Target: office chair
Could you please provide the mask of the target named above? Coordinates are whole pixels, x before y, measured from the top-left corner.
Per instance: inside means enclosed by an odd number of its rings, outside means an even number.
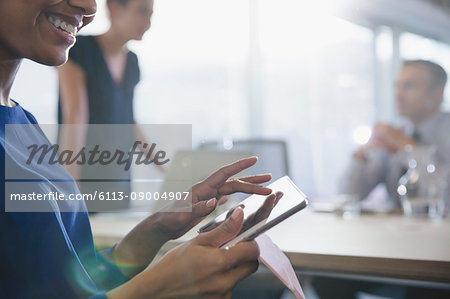
[[[226,142],[216,141],[205,142],[199,145],[199,150],[209,150],[238,151],[249,152],[259,157],[258,162],[245,174],[252,175],[266,173],[271,173],[274,180],[286,175],[289,175],[289,165],[287,149],[287,143],[283,140],[259,139],[243,139],[239,140],[227,140]]]

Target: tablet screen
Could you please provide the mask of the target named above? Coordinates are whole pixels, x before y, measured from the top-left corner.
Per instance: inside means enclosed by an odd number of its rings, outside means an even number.
[[[244,214],[244,225],[238,236],[243,234],[256,226],[261,227],[266,223],[280,219],[284,219],[285,216],[300,206],[305,204],[306,198],[305,194],[294,184],[288,176],[284,176],[271,184],[268,187],[272,189],[273,193],[282,192],[284,195],[280,198],[275,196],[271,198],[266,196],[256,195],[252,195],[224,213],[220,215],[212,221],[199,229],[199,232],[209,231],[217,226],[230,216],[236,207],[242,207]]]

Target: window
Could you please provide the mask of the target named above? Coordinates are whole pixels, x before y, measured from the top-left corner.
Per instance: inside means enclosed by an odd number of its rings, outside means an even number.
[[[398,57],[405,59],[421,58],[435,60],[450,72],[450,46],[412,33],[399,33],[390,26],[376,24],[366,27],[333,16],[333,8],[311,2],[288,0],[271,1],[267,0],[165,0],[156,2],[151,28],[142,41],[130,43],[130,48],[138,54],[142,80],[135,93],[135,113],[137,121],[143,123],[193,123],[193,146],[205,141],[256,137],[284,139],[288,142],[290,163],[293,180],[311,196],[318,192],[322,195],[338,192],[338,181],[352,152],[370,133],[370,129],[375,121],[392,121],[395,116],[393,101],[394,64],[398,64]],[[56,123],[57,83],[56,70],[25,61],[13,89],[12,96],[37,116],[41,123]],[[93,24],[82,30],[82,34],[99,34],[108,27],[104,0],[99,3],[99,13]],[[449,88],[444,106],[450,111]],[[39,72],[39,80],[32,79]]]
[[[139,56],[142,75],[142,81],[137,90],[135,108],[137,121],[149,123],[193,123],[194,145],[206,139],[216,139],[222,136],[241,136],[246,134],[248,129],[248,110],[246,102],[246,72],[248,53],[248,21],[249,7],[240,0],[198,0],[194,1],[176,0],[155,1],[155,12],[152,22],[152,27],[142,42],[133,42],[132,47]]]
[[[373,121],[373,34],[371,30],[329,15],[318,13],[319,9],[297,0],[281,0],[276,3],[266,0],[194,0],[165,0],[156,2],[151,28],[142,41],[130,43],[130,48],[138,54],[141,68],[141,83],[136,90],[135,105],[136,121],[144,123],[193,123],[193,146],[205,140],[254,137],[285,138],[288,142],[293,179],[308,193],[318,190],[336,192],[336,182],[343,169],[345,160],[335,157],[348,157],[355,146],[352,137],[354,130],[361,126],[371,125]],[[36,115],[41,123],[56,123],[57,84],[55,70],[27,64],[21,71],[15,94]],[[82,34],[98,34],[108,27],[104,1],[99,1],[99,14],[93,24],[84,29]],[[24,88],[31,80],[25,79],[38,71],[46,81],[37,82],[34,88]],[[34,102],[35,97],[47,102]],[[32,89],[33,95],[26,93]]]
[[[269,0],[261,2],[261,77],[261,100],[262,110],[261,135],[268,137],[282,137],[288,141],[292,173],[296,183],[310,195],[315,193],[328,194],[338,192],[338,182],[356,145],[353,136],[355,132],[372,125],[375,117],[373,83],[374,78],[373,63],[373,45],[374,35],[372,30],[326,14],[317,13],[308,10],[308,3],[299,1],[278,1],[276,6]]]

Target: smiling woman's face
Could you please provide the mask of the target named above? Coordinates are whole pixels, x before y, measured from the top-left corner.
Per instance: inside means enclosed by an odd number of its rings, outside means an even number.
[[[75,36],[79,29],[84,26],[92,20],[92,16],[96,11],[96,0],[0,0],[0,59],[10,59],[27,58],[46,65],[59,65],[63,63],[67,60],[68,52],[75,42]]]

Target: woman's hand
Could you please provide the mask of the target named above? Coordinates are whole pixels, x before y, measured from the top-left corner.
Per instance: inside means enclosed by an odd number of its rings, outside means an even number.
[[[258,264],[259,249],[255,242],[242,242],[228,249],[217,248],[222,244],[234,238],[242,228],[243,222],[243,212],[241,208],[237,208],[227,220],[213,230],[201,234],[192,240],[168,252],[159,262],[143,271],[128,282],[107,294],[109,299],[122,298],[200,298],[204,297],[213,298],[229,298],[236,283],[257,270]]]
[[[115,248],[113,252],[114,261],[128,277],[132,277],[145,268],[152,260],[162,245],[169,240],[178,238],[195,226],[215,209],[218,201],[222,197],[233,193],[240,192],[251,194],[267,195],[271,193],[271,189],[258,185],[270,180],[272,175],[268,174],[247,177],[238,179],[230,179],[231,177],[252,166],[257,162],[257,157],[250,157],[221,168],[206,179],[192,187],[192,202],[175,201],[173,206],[169,206],[145,219],[134,228]],[[188,211],[180,212],[180,208],[192,203],[192,208]]]
[[[281,192],[276,192],[267,197],[261,206],[252,214],[247,216],[245,220],[242,228],[239,234],[246,231],[253,226],[263,221],[267,220],[270,214],[284,194]],[[229,210],[225,217],[223,221],[212,222],[206,226],[202,227],[200,231],[205,232],[209,231],[215,228],[220,225],[230,217],[235,209],[240,208],[245,209],[245,204],[239,204],[239,205]]]
[[[169,206],[156,213],[156,223],[154,224],[161,234],[165,235],[170,239],[176,239],[184,234],[201,221],[215,209],[219,200],[224,196],[239,192],[250,194],[269,195],[272,191],[271,189],[258,185],[267,182],[271,179],[271,174],[266,174],[235,179],[230,179],[231,177],[252,166],[257,162],[257,157],[250,157],[221,168],[206,179],[192,187],[192,211],[186,212],[172,212],[171,209],[180,211],[179,206],[186,203],[182,202],[175,202],[173,206]]]

